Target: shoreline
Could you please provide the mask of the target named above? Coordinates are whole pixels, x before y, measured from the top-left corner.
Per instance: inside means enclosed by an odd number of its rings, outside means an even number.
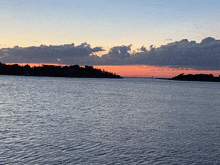
[[[111,73],[100,69],[96,69],[92,67],[94,66],[89,66],[85,65],[85,67],[79,66],[80,65],[63,66],[47,65],[30,67],[28,64],[24,66],[21,66],[17,64],[9,65],[5,64],[0,62],[0,75],[6,75],[25,76],[32,76],[51,77],[68,77],[87,78],[122,78],[122,77],[114,73]]]

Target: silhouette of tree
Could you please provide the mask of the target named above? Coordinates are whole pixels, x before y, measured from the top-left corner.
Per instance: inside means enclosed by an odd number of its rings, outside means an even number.
[[[61,66],[48,65],[44,65],[40,67],[35,67],[37,66],[31,67],[28,64],[24,66],[20,66],[17,64],[10,65],[2,64],[0,61],[0,74],[3,75],[14,75],[33,76],[40,76],[59,77],[78,77],[97,78],[121,78],[120,76],[115,74],[100,70],[101,69],[94,69],[93,66],[89,66],[81,67],[78,65],[65,66],[61,67]]]
[[[192,81],[209,81],[216,82],[220,82],[220,75],[219,77],[215,77],[211,74],[199,74],[193,75],[191,74],[185,75],[182,73],[183,74],[179,74],[179,75],[172,78],[170,79],[173,80],[177,80]]]

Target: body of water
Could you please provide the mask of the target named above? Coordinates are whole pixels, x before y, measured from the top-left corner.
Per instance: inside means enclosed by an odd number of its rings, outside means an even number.
[[[173,81],[157,79],[132,78],[116,79],[59,78],[42,77],[0,76],[0,164],[206,164],[220,164],[220,83],[212,82],[195,82]]]

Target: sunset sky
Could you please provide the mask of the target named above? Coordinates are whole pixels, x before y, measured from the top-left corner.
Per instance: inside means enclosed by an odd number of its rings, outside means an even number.
[[[105,70],[113,71],[123,76],[158,77],[170,77],[180,72],[188,73],[198,71],[198,72],[220,74],[220,1],[216,0],[186,0],[182,1],[166,0],[155,0],[153,1],[143,0],[49,0],[0,0],[0,61],[7,63],[51,63],[66,64],[93,65],[101,67],[105,66]]]

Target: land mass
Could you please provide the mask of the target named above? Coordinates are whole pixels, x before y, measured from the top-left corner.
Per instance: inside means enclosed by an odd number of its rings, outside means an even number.
[[[37,66],[31,67],[28,64],[24,66],[21,66],[17,64],[9,65],[5,64],[0,62],[0,75],[9,75],[28,76],[38,76],[57,77],[75,77],[94,78],[121,78],[120,76],[115,74],[116,73],[111,73],[100,69],[96,69],[92,67],[94,66],[87,66],[87,65],[84,67],[78,65],[64,66],[45,65],[36,67]]]
[[[216,82],[220,82],[220,74],[219,77],[215,77],[211,74],[197,74],[193,75],[191,74],[185,75],[182,73],[183,74],[179,74],[179,75],[172,78],[169,80],[176,80],[191,81],[205,81]]]

